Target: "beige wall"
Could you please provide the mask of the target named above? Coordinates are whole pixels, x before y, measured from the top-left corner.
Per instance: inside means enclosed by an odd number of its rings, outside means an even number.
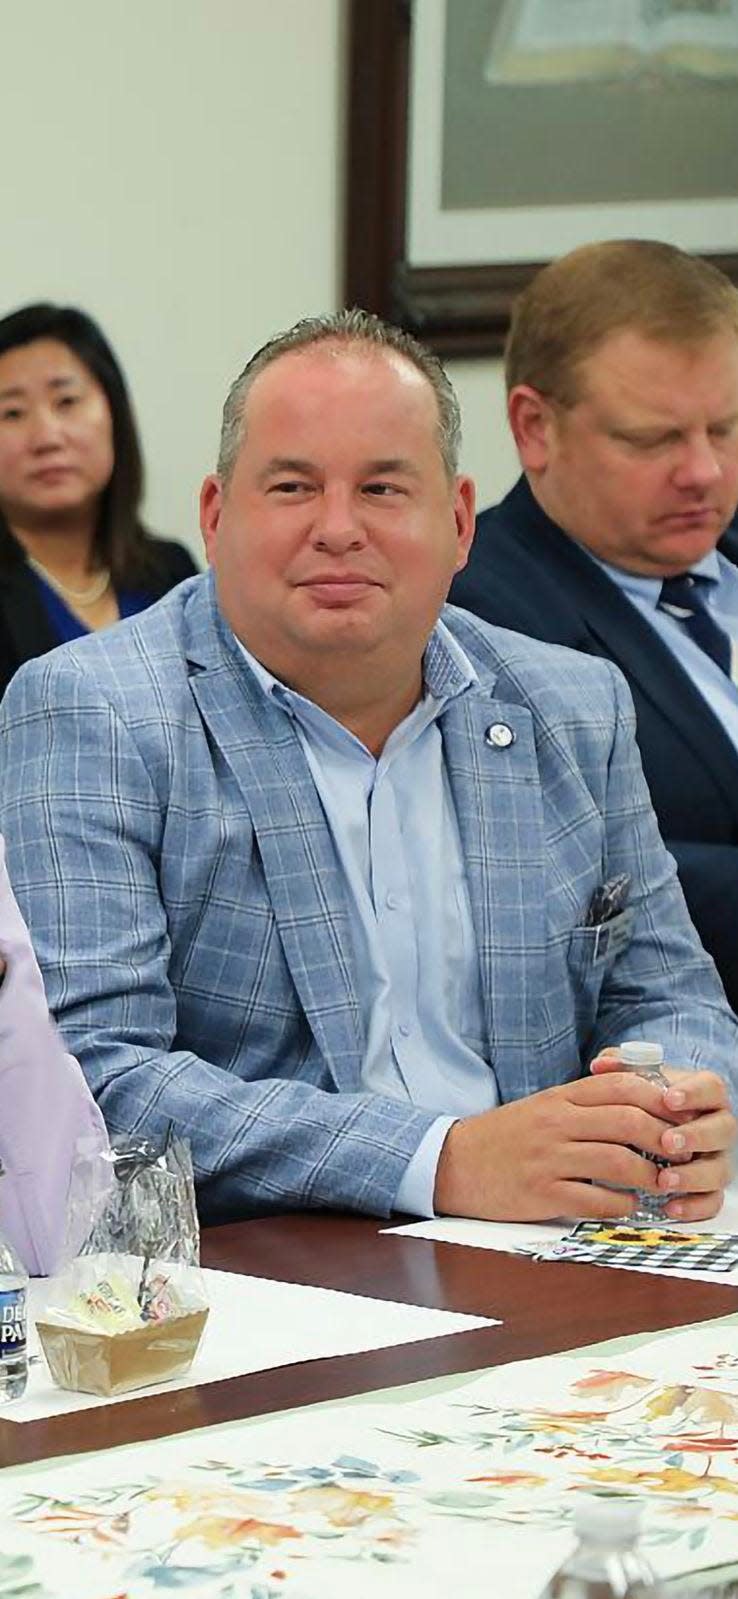
[[[4,70],[0,112],[3,238],[2,309],[43,296],[80,303],[100,319],[124,363],[136,402],[148,463],[147,513],[153,527],[198,543],[195,507],[200,478],[212,466],[224,389],[247,355],[274,330],[306,311],[334,304],[338,289],[338,228],[339,8],[336,0],[76,0],[31,0],[26,7],[0,0]]]
[[[0,0],[3,71],[0,124],[3,237],[0,312],[44,296],[81,305],[98,317],[121,357],[135,398],[148,463],[147,517],[154,528],[199,546],[195,500],[202,475],[212,467],[223,391],[243,361],[270,333],[308,312],[334,307],[340,295],[343,6],[340,0],[73,0],[33,0],[25,7]],[[490,363],[453,363],[465,413],[465,465],[478,475],[483,504],[510,483],[515,468],[502,419],[499,375]]]
[[[519,472],[518,459],[507,423],[502,362],[485,360],[448,362],[448,369],[461,403],[463,419],[463,468],[475,477],[477,486],[477,503],[481,509],[499,499],[511,486]]]

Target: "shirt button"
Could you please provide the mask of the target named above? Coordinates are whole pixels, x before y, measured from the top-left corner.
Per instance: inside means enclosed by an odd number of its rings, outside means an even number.
[[[407,1038],[410,1034],[412,1030],[411,1024],[407,1022],[401,1022],[398,1029],[401,1036]]]
[[[399,896],[393,892],[388,892],[385,899],[386,907],[391,910],[395,910],[399,908],[400,904]]]

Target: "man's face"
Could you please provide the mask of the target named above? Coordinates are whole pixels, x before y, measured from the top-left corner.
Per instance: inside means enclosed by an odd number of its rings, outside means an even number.
[[[596,555],[622,569],[646,576],[671,575],[685,570],[712,549],[730,521],[738,501],[738,338],[729,329],[693,346],[666,344],[627,329],[610,335],[578,368],[579,401],[569,409],[539,398],[539,422],[524,440],[513,418],[524,419],[525,403],[514,396],[536,393],[521,389],[510,394],[511,415],[522,459],[537,498],[555,521]]]
[[[464,566],[473,532],[473,489],[468,479],[448,480],[438,447],[436,398],[427,380],[401,355],[360,346],[321,344],[280,356],[256,378],[246,401],[245,434],[228,487],[212,476],[205,481],[201,498],[201,525],[225,617],[238,637],[269,669],[295,687],[310,682],[312,671],[335,659],[336,671],[371,669],[373,660],[419,661],[455,571]]]

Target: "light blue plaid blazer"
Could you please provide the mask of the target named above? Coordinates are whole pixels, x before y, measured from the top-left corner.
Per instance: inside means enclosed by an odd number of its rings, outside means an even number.
[[[78,1056],[111,1130],[160,1133],[171,1117],[192,1141],[203,1217],[213,1220],[297,1206],[347,1206],[382,1215],[389,1211],[405,1168],[433,1117],[412,1106],[361,1092],[363,1043],[342,877],[311,776],[293,725],[258,688],[218,610],[209,575],[188,580],[142,616],[32,661],[18,672],[0,711],[0,817],[13,881],[68,1048]],[[440,723],[466,863],[482,978],[489,1049],[502,1101],[578,1076],[599,1047],[632,1036],[657,1038],[672,1061],[703,1063],[738,1079],[738,1029],[687,916],[672,864],[660,840],[635,749],[629,693],[615,667],[488,626],[451,607],[443,616],[478,670],[479,684],[445,710]],[[595,934],[582,925],[595,888],[622,871],[631,874],[635,925],[629,949],[610,963],[593,960]],[[509,724],[516,740],[504,750],[484,737],[494,721]]]

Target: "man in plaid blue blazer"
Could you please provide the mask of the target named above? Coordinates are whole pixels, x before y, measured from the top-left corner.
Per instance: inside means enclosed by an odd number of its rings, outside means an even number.
[[[473,485],[457,473],[458,409],[442,367],[412,340],[358,312],[298,324],[251,360],[226,402],[218,473],[204,483],[200,512],[212,571],[187,581],[144,615],[34,661],[18,673],[2,705],[1,810],[11,872],[68,1048],[77,1053],[111,1130],[159,1134],[171,1118],[192,1142],[202,1215],[211,1221],[295,1206],[347,1207],[382,1215],[399,1208],[505,1218],[623,1215],[634,1202],[608,1187],[660,1189],[673,1219],[712,1216],[720,1206],[735,1125],[728,1098],[738,1083],[738,1027],[687,916],[672,862],[661,843],[636,753],[629,691],[613,666],[490,627],[442,604],[473,538]],[[621,1070],[610,1050],[627,1038],[657,1039],[672,1070],[669,1090]],[[663,1171],[637,1150],[672,1158]]]

